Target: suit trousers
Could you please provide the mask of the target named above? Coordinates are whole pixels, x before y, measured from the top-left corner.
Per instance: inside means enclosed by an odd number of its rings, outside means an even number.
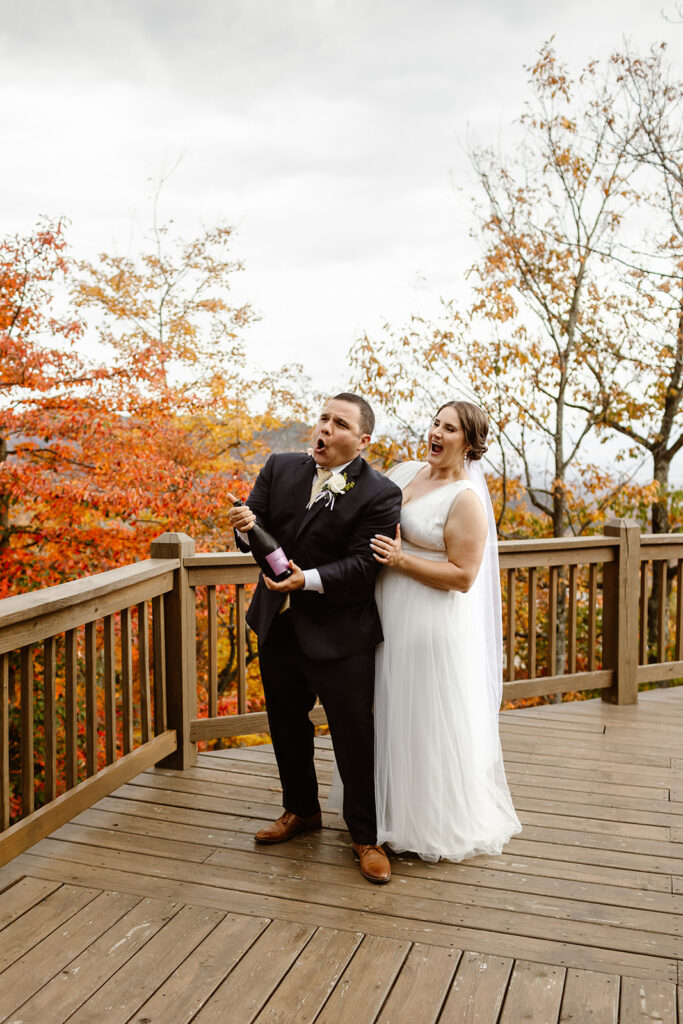
[[[314,727],[308,716],[318,694],[326,713],[336,760],[344,787],[343,815],[352,838],[357,843],[372,844],[376,843],[376,822],[374,776],[374,726],[373,711],[375,648],[339,659],[315,660],[305,656],[293,628],[291,611],[287,610],[276,617],[263,643],[259,643],[259,657],[270,730],[283,790],[284,809],[303,817],[313,815],[320,809],[317,780],[314,763]]]

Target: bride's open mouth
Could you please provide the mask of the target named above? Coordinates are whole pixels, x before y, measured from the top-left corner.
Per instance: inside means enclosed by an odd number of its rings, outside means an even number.
[[[431,444],[430,449],[433,454],[440,454],[443,450],[443,446],[436,441],[432,441]]]

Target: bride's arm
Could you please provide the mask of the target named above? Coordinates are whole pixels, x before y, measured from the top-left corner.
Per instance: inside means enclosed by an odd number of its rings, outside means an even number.
[[[437,589],[467,592],[476,578],[482,560],[488,532],[486,517],[480,501],[474,492],[467,490],[458,496],[450,512],[444,531],[448,561],[435,561],[410,554],[402,550],[399,527],[395,539],[384,536],[376,536],[371,543],[374,556],[381,564],[393,566],[419,582]]]

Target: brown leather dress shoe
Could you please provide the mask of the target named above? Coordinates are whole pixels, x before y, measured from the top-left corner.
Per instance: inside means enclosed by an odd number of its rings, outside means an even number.
[[[381,884],[389,882],[391,877],[391,869],[389,860],[382,847],[375,845],[358,844],[351,842],[354,852],[360,863],[361,874],[368,880],[374,883]]]
[[[300,817],[292,812],[285,811],[279,819],[257,832],[254,837],[257,842],[273,844],[286,841],[303,832],[317,830],[322,828],[322,817],[320,811],[310,817]]]

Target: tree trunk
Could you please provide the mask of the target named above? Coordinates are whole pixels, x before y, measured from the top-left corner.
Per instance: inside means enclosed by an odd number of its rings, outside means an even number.
[[[668,498],[668,491],[670,462],[666,452],[661,453],[654,451],[653,458],[654,463],[653,478],[658,485],[658,500],[652,507],[652,530],[653,534],[669,533],[670,526]]]
[[[652,506],[652,534],[660,534],[669,532],[670,526],[668,496],[668,490],[670,459],[666,457],[666,453],[653,453],[654,466],[653,479],[659,486],[657,502]],[[657,652],[659,643],[659,599],[658,588],[655,584],[653,575],[653,585],[648,601],[648,624],[647,628],[649,649]],[[665,599],[668,607],[672,583],[672,573],[667,571]],[[663,644],[666,645],[666,635],[663,639]]]
[[[9,540],[9,506],[6,494],[0,494],[0,549],[6,546]],[[6,439],[0,435],[0,463],[6,461],[8,452]]]

